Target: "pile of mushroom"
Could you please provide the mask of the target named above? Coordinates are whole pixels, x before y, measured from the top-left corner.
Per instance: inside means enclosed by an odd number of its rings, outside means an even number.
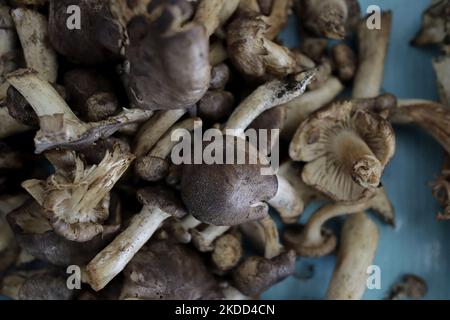
[[[384,223],[395,226],[395,212],[383,184],[383,174],[395,152],[395,134],[392,123],[414,123],[430,132],[450,154],[449,58],[445,40],[449,1],[438,1],[424,15],[424,28],[413,41],[414,45],[441,44],[445,55],[435,62],[442,102],[398,100],[390,94],[380,94],[393,16],[389,11],[381,13],[381,29],[368,30],[357,0],[145,0],[125,1],[103,0],[48,0],[0,1],[0,243],[0,293],[14,299],[258,299],[266,290],[295,273],[296,257],[320,257],[337,252],[337,263],[325,299],[362,299],[367,267],[372,264],[381,234],[367,212],[370,208]],[[447,162],[441,176],[433,185],[433,193],[446,208],[442,218],[450,219],[450,170]],[[297,48],[287,48],[278,37],[291,14],[298,16],[302,42]],[[80,268],[79,287],[73,290],[65,286],[68,266]],[[231,154],[232,163],[197,161],[197,155],[213,151],[214,157]],[[334,217],[346,217],[339,245],[336,233],[325,224]],[[273,132],[267,141],[254,145],[246,131],[250,130]],[[305,208],[319,199],[324,204],[303,224],[298,223]],[[178,163],[172,156],[177,152],[184,159],[192,155],[195,161]],[[81,18],[68,14],[68,6],[78,6]],[[187,139],[191,148],[179,150],[179,142]],[[350,98],[340,95],[346,87],[354,89]],[[210,140],[195,141],[208,130]],[[40,261],[38,269],[30,269],[30,261]],[[270,167],[278,156],[281,161],[279,168]],[[212,143],[221,136],[224,142],[219,147]],[[357,49],[348,44],[356,38]]]

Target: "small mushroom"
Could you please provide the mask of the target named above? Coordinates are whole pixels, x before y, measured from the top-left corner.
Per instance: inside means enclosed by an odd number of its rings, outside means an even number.
[[[188,214],[181,219],[173,219],[168,222],[168,226],[165,226],[166,229],[169,229],[169,233],[180,243],[190,243],[192,238],[191,231],[202,223],[190,214]]]
[[[222,226],[208,225],[204,230],[193,229],[191,230],[192,240],[191,240],[195,247],[201,252],[206,252],[213,251],[215,246],[214,243],[217,239],[231,228],[227,226]]]
[[[326,299],[331,300],[357,300],[361,299],[367,287],[367,273],[368,267],[372,264],[378,244],[379,234],[376,224],[362,212],[347,218],[342,230],[341,240],[335,269],[326,294]]]
[[[337,74],[339,78],[342,82],[350,81],[354,78],[357,68],[357,59],[351,47],[343,43],[339,43],[341,44],[334,45],[331,50],[332,59],[337,70]]]
[[[342,201],[351,202],[364,200],[371,196],[379,185],[383,170],[394,154],[395,146],[394,132],[389,122],[377,114],[359,108],[357,102],[347,101],[335,103],[314,113],[300,125],[291,142],[289,152],[291,158],[296,161],[303,161],[307,162],[302,172],[302,180],[307,184],[324,193],[335,201]]]
[[[255,256],[247,257],[232,273],[232,283],[238,290],[247,296],[258,296],[275,284],[281,281],[295,272],[295,253],[292,251],[288,251],[270,260],[262,257]]]
[[[287,114],[285,123],[281,133],[281,136],[286,139],[291,139],[300,124],[311,114],[332,101],[344,90],[344,85],[336,77],[332,76],[318,88],[314,90],[306,92],[305,94],[291,101],[284,105],[286,109]]]
[[[281,254],[284,248],[280,241],[277,227],[275,221],[269,216],[256,221],[250,221],[240,225],[240,228],[243,233],[245,237],[249,238],[252,244],[256,247],[258,251],[263,253],[264,257],[267,259],[271,259]]]
[[[317,63],[320,63],[327,53],[328,45],[328,40],[323,38],[319,38],[306,36],[302,41],[300,45],[300,51],[304,53],[308,57]]]
[[[426,295],[428,291],[428,287],[424,279],[416,275],[411,274],[407,274],[402,277],[402,281],[394,285],[391,289],[389,295],[387,299],[390,300],[399,300],[403,298],[420,299]]]
[[[157,3],[149,15],[142,15],[135,18],[128,24],[128,30],[130,37],[130,44],[126,50],[126,63],[123,77],[131,103],[139,108],[157,110],[188,108],[198,102],[208,88],[211,74],[208,54],[209,38],[203,25],[193,22],[188,22],[192,9],[186,9],[191,6],[187,1],[165,2]]]
[[[152,236],[159,227],[163,221],[172,216],[178,218],[182,218],[186,213],[180,202],[171,191],[162,187],[154,186],[138,190],[137,197],[143,206],[141,211],[132,218],[127,228],[120,233],[108,246],[97,254],[89,263],[86,268],[86,280],[95,291],[98,291],[105,287],[115,276],[121,272],[133,257]]]
[[[392,22],[392,14],[389,10],[381,13],[381,28],[377,29],[368,29],[366,19],[361,19],[357,26],[358,48],[358,60],[359,62],[353,85],[353,98],[369,98],[377,96],[379,94],[383,79],[385,59],[387,54]]]
[[[211,77],[209,85],[210,90],[213,89],[224,89],[229,80],[230,76],[230,69],[227,64],[223,63],[219,63],[221,64],[216,65],[211,68]]]
[[[152,112],[138,109],[125,109],[119,114],[106,120],[98,122],[85,123],[78,119],[64,100],[49,83],[41,79],[36,72],[28,69],[20,69],[13,73],[9,74],[7,80],[13,86],[25,97],[39,118],[40,125],[40,129],[35,137],[36,152],[39,153],[49,149],[58,147],[87,145],[101,138],[108,137],[124,125],[135,122],[144,121],[152,115]]]
[[[234,98],[233,94],[227,91],[221,90],[208,90],[202,98],[197,105],[197,112],[198,116],[205,120],[215,123],[227,118],[233,111],[234,107]]]
[[[324,205],[311,216],[305,226],[297,225],[293,225],[286,228],[283,237],[286,246],[295,250],[297,255],[305,257],[319,257],[327,255],[335,250],[337,241],[335,234],[329,229],[324,226],[326,222],[335,217],[346,215],[351,215],[368,209],[372,209],[376,210],[379,205],[380,201],[389,201],[384,197],[386,196],[383,190],[379,190],[370,200],[357,204],[351,204],[333,203]]]
[[[360,16],[360,8],[358,0],[330,0],[326,1],[304,0],[300,0],[298,3],[298,12],[302,24],[306,30],[316,36],[324,36],[331,39],[343,39],[355,26]]]
[[[153,182],[162,180],[167,176],[170,166],[170,161],[167,159],[171,152],[173,147],[179,142],[177,141],[173,141],[172,134],[178,130],[193,131],[197,130],[202,127],[202,122],[200,118],[189,118],[176,124],[159,140],[150,152],[146,155],[138,158],[135,164],[135,172],[138,177],[144,180]]]
[[[422,25],[421,29],[414,38],[411,42],[412,45],[417,46],[424,46],[436,44],[443,44],[447,36],[448,38],[448,29],[450,6],[450,2],[447,0],[434,0],[432,4],[424,13],[422,19]]]
[[[229,271],[238,265],[238,264],[244,255],[240,233],[233,233],[228,233],[221,236],[215,241],[214,245],[214,249],[211,255],[211,259],[214,266],[221,275]]]
[[[51,83],[55,83],[57,78],[58,68],[57,56],[56,53],[50,45],[48,38],[48,26],[46,17],[38,12],[30,9],[22,8],[19,8],[12,10],[11,15],[14,21],[16,28],[23,50],[27,68],[37,71],[43,79],[48,81]]]
[[[121,293],[121,299],[182,300],[220,299],[222,296],[219,285],[203,263],[201,257],[195,252],[184,245],[171,243],[170,241],[151,241],[137,253],[124,270],[124,284]]]
[[[58,266],[83,265],[95,256],[97,252],[103,248],[111,240],[120,227],[120,205],[118,211],[116,205],[110,205],[110,218],[103,228],[103,232],[89,241],[83,242],[77,242],[68,240],[56,234],[46,218],[42,207],[35,200],[30,200],[18,208],[7,215],[7,219],[15,235],[16,240],[23,249],[38,259]]]
[[[119,107],[119,103],[116,97],[113,93],[109,92],[98,92],[89,97],[86,102],[86,119],[90,122],[97,122],[105,120],[113,116],[120,111]]]
[[[56,172],[45,180],[38,180],[34,179],[25,181],[21,184],[43,208],[46,216],[56,233],[72,241],[84,242],[90,240],[104,230],[102,225],[107,219],[109,215],[110,192],[114,185],[124,173],[135,157],[131,154],[123,154],[119,146],[115,146],[113,152],[107,151],[105,157],[98,165],[88,166],[72,151],[53,151],[47,153],[47,157],[55,167]]]
[[[260,152],[264,152],[271,153],[276,144],[279,140],[279,136],[281,128],[283,128],[286,118],[286,110],[283,106],[279,106],[268,110],[264,112],[260,115],[249,125],[249,129],[253,129],[258,132],[262,132],[259,130],[264,130],[268,133],[267,142],[267,146],[258,145]],[[259,142],[262,143],[262,141]]]

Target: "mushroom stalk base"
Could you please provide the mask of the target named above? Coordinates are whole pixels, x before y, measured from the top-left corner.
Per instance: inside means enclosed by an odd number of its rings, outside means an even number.
[[[171,216],[157,208],[144,206],[140,213],[133,217],[128,227],[120,234],[87,265],[86,270],[87,281],[94,290],[98,291],[104,288],[117,274],[121,272],[133,257],[139,250],[151,237],[161,224],[165,220]]]
[[[283,222],[288,224],[291,223],[295,223],[303,211],[304,205],[301,196],[293,186],[284,178],[278,175],[278,187],[277,194],[268,203],[278,211]]]

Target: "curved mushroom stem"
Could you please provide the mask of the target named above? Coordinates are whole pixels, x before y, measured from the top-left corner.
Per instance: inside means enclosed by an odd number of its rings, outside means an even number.
[[[224,133],[228,129],[242,131],[246,129],[260,114],[269,109],[288,102],[296,98],[304,93],[307,87],[311,82],[315,75],[315,70],[311,71],[303,72],[297,75],[293,79],[277,80],[273,80],[264,84],[259,87],[238,106],[229,118],[223,129]]]
[[[158,181],[164,178],[168,174],[169,168],[169,163],[166,159],[172,151],[173,147],[180,142],[172,139],[172,134],[178,130],[193,131],[201,127],[202,126],[202,122],[200,118],[190,118],[179,122],[172,127],[169,132],[162,137],[148,154],[138,159],[135,165],[136,173],[139,177],[147,181]]]
[[[4,107],[0,107],[0,123],[2,124],[0,127],[0,139],[3,139],[16,134],[27,131],[32,129],[32,128],[28,126],[21,123],[12,117],[11,117],[9,113],[8,108]]]
[[[201,24],[205,27],[207,36],[210,37],[221,24],[228,20],[228,19],[234,12],[238,8],[239,0],[201,0],[197,8],[195,16],[193,20],[194,21]]]
[[[192,238],[192,242],[197,249],[202,252],[208,252],[213,250],[214,248],[213,244],[215,240],[229,230],[231,228],[228,226],[220,226],[208,225],[204,230],[200,231],[196,229],[191,229]]]
[[[288,15],[290,7],[291,9],[292,1],[290,0],[272,0],[272,8],[271,12],[269,16],[264,16],[263,18],[269,27],[265,33],[265,37],[270,40],[274,39],[287,23]]]
[[[40,129],[35,137],[36,153],[40,153],[48,149],[70,145],[84,144],[93,142],[97,140],[111,135],[123,126],[135,122],[144,121],[150,117],[153,113],[152,111],[136,109],[126,110],[121,113],[104,121],[85,123],[78,119],[64,100],[52,86],[46,81],[42,80],[35,71],[28,69],[21,69],[12,73],[7,76],[7,81],[21,93],[29,103],[39,118],[40,125]]]
[[[289,139],[292,137],[302,121],[306,119],[310,114],[332,101],[344,88],[343,84],[335,77],[331,77],[323,83],[320,87],[315,90],[310,91],[297,98],[296,98],[284,105],[287,111],[286,121],[281,133],[282,137]]]
[[[303,211],[304,209],[304,204],[301,197],[295,188],[283,177],[277,174],[278,182],[278,188],[277,193],[274,198],[273,198],[268,201],[269,205],[273,207],[278,211],[283,222],[288,224],[291,223],[295,223]]]
[[[367,269],[372,263],[377,248],[379,236],[377,226],[365,213],[361,212],[348,218],[343,226],[339,251],[335,269],[325,297],[329,300],[357,300],[361,299],[366,289]]]
[[[56,82],[58,70],[58,65],[56,52],[54,50],[48,43],[48,27],[46,17],[36,11],[24,8],[19,8],[12,11],[11,15],[14,21],[19,38],[22,45],[27,66],[29,68],[37,71],[43,79],[52,83]]]
[[[391,30],[392,16],[391,12],[383,12],[381,16],[381,28],[370,30],[367,26],[367,19],[362,19],[359,23],[357,29],[358,38],[359,66],[354,80],[353,95],[354,98],[368,98],[377,96],[379,93],[383,79],[384,69],[384,65],[387,52],[390,34]]]
[[[123,270],[128,263],[144,244],[148,241],[164,220],[168,219],[171,216],[156,207],[148,206],[143,206],[141,212],[133,217],[128,227],[121,233],[104,249],[92,260],[88,264],[85,271],[86,280],[92,288],[96,291],[103,289],[113,278]]]
[[[365,142],[357,135],[350,131],[343,131],[335,137],[333,139],[334,152],[347,169],[354,181],[364,188],[375,188],[379,186],[383,169],[382,165]]]

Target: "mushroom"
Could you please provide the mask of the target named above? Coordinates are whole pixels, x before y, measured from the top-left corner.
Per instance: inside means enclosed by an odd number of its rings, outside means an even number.
[[[433,60],[433,67],[435,71],[437,79],[441,103],[447,106],[450,106],[450,75],[449,77],[450,71],[450,56],[447,55]]]
[[[293,225],[286,228],[283,237],[286,246],[295,250],[297,255],[305,257],[319,257],[327,255],[334,251],[337,242],[335,234],[329,229],[324,227],[326,222],[333,218],[344,215],[351,215],[369,209],[377,210],[380,202],[385,203],[389,201],[386,197],[384,190],[380,190],[368,201],[356,204],[349,204],[335,203],[327,204],[318,209],[309,219],[305,226],[297,225]]]
[[[208,88],[210,77],[210,67],[208,54],[209,38],[203,25],[193,22],[188,22],[192,11],[191,5],[187,1],[168,2],[156,3],[150,14],[136,17],[128,24],[128,31],[130,35],[130,45],[127,47],[125,69],[123,76],[129,98],[133,105],[145,109],[161,110],[187,108],[198,102]]]
[[[99,250],[109,243],[117,232],[120,226],[120,206],[117,202],[115,197],[113,197],[110,206],[110,218],[103,224],[103,232],[95,237],[90,241],[82,242],[71,241],[55,233],[47,219],[44,210],[36,201],[32,200],[28,201],[20,207],[8,214],[7,219],[21,248],[38,259],[58,266],[83,265],[93,258]]]
[[[293,53],[288,49],[272,41],[275,36],[279,31],[279,24],[271,24],[272,19],[253,11],[243,10],[232,20],[227,29],[227,35],[228,53],[231,60],[235,67],[246,77],[252,79],[263,79],[268,75],[272,75],[282,77],[300,71]],[[275,5],[277,21],[283,16],[287,17],[287,9],[289,6],[289,0],[280,0],[281,6]],[[280,15],[278,10],[286,12]],[[283,26],[284,22],[280,24]]]
[[[135,164],[135,173],[140,178],[147,181],[158,181],[163,179],[167,176],[170,166],[170,161],[167,159],[171,152],[173,147],[179,142],[177,141],[173,141],[173,133],[177,132],[178,130],[193,131],[200,129],[202,125],[202,122],[200,118],[189,118],[176,124],[160,139],[148,154],[138,158]]]
[[[240,261],[244,255],[240,233],[227,233],[221,236],[216,240],[214,245],[214,249],[211,255],[212,264],[219,274],[224,274],[232,269],[237,266]]]
[[[4,76],[10,72],[14,71],[17,67],[18,60],[20,51],[17,38],[15,27],[10,12],[11,8],[1,3],[0,6],[0,44],[1,42],[0,51],[0,100],[2,100],[6,97],[6,93],[9,85],[5,80]]]
[[[90,122],[96,122],[106,120],[110,117],[114,116],[119,110],[119,103],[116,97],[113,93],[109,92],[98,92],[89,97],[86,102],[86,119]]]
[[[449,18],[450,2],[447,0],[433,0],[432,4],[424,13],[422,19],[422,25],[421,29],[414,38],[411,42],[412,45],[417,46],[424,46],[436,44],[443,44],[445,40],[448,35],[448,28]]]
[[[233,111],[234,107],[234,98],[233,94],[227,91],[221,90],[208,90],[202,98],[197,105],[197,113],[203,120],[207,120],[215,123],[227,118]]]
[[[424,279],[416,275],[412,274],[407,274],[402,277],[402,281],[394,285],[391,289],[389,295],[387,299],[390,300],[399,300],[403,298],[407,298],[418,299],[422,298],[426,295],[428,291],[428,287]]]
[[[201,24],[205,27],[207,36],[209,37],[215,32],[217,28],[230,18],[238,7],[240,0],[200,0],[197,6],[195,15],[193,19],[194,22]]]
[[[212,67],[216,66],[222,63],[226,60],[228,59],[228,55],[227,50],[221,41],[216,40],[216,41],[211,42],[209,46],[209,62]]]
[[[351,202],[364,200],[371,196],[379,185],[383,170],[394,154],[395,146],[394,132],[389,122],[377,114],[369,111],[360,109],[356,101],[344,101],[335,103],[318,111],[312,115],[300,125],[291,142],[289,150],[290,157],[296,161],[303,161],[307,162],[302,172],[302,180],[307,184],[324,193],[335,201]]]
[[[48,271],[48,272],[32,275],[26,279],[20,287],[18,294],[19,300],[73,300],[77,294],[77,290],[72,290],[68,288],[66,279],[62,273],[57,273]]]
[[[202,223],[190,214],[188,214],[181,219],[173,219],[168,221],[168,225],[166,229],[169,229],[169,233],[180,243],[187,243],[191,242],[192,237],[191,233],[191,229],[195,228]]]
[[[192,237],[192,242],[197,249],[201,252],[206,252],[213,251],[215,246],[214,243],[217,239],[231,228],[227,226],[222,226],[208,225],[205,229],[201,230],[196,229],[192,229],[190,232]]]
[[[361,19],[357,26],[358,46],[358,59],[359,63],[354,80],[353,93],[353,98],[369,98],[378,96],[383,79],[385,59],[386,57],[391,30],[392,18],[392,13],[389,11],[381,13],[381,25],[380,29],[368,29],[366,19]]]
[[[49,11],[49,39],[54,49],[59,53],[75,63],[86,64],[98,64],[117,61],[124,53],[124,48],[128,43],[128,37],[126,27],[129,20],[135,15],[145,13],[149,0],[140,0],[131,2],[103,0],[50,0]],[[71,26],[67,13],[72,5],[78,6],[81,16],[78,26],[77,21],[73,21]]]
[[[119,114],[106,120],[98,122],[85,123],[78,119],[63,99],[49,83],[41,79],[36,72],[28,69],[21,69],[8,75],[7,81],[25,97],[39,118],[40,125],[40,129],[35,137],[36,153],[40,153],[51,148],[72,146],[73,147],[87,145],[101,138],[108,137],[124,125],[135,122],[144,121],[152,115],[152,112],[138,109],[125,109]]]
[[[48,38],[48,24],[45,16],[36,11],[24,8],[19,8],[12,10],[11,15],[16,27],[17,33],[21,42],[27,67],[28,68],[37,71],[43,79],[51,83],[55,83],[57,78],[58,68],[57,56],[56,53],[50,45]]]
[[[280,241],[277,227],[275,221],[269,216],[256,221],[250,221],[240,225],[240,229],[245,237],[249,238],[252,244],[256,247],[258,251],[263,253],[264,257],[267,259],[271,259],[281,254],[284,248]]]
[[[333,68],[332,65],[332,61],[327,57],[323,57],[316,69],[317,71],[315,75],[315,79],[313,80],[309,86],[310,91],[311,90],[315,90],[321,87],[332,75]]]
[[[201,257],[195,252],[184,245],[171,243],[170,241],[151,241],[137,253],[124,270],[124,284],[121,293],[121,299],[184,300],[218,299],[223,298],[218,283],[203,263]]]
[[[260,115],[249,125],[249,129],[253,129],[260,133],[260,130],[264,130],[268,133],[270,133],[267,138],[267,146],[259,145],[260,152],[266,152],[273,150],[273,149],[279,141],[279,136],[281,128],[283,128],[286,118],[286,110],[283,106],[279,106],[268,110],[264,112]],[[262,143],[262,141],[259,142]]]
[[[281,281],[295,272],[295,253],[292,251],[288,251],[270,260],[262,257],[256,256],[247,257],[237,268],[232,271],[232,282],[235,287],[246,296],[257,296],[275,284]]]
[[[123,270],[133,257],[152,236],[159,227],[163,221],[172,216],[178,218],[182,218],[186,213],[179,200],[173,195],[171,191],[159,186],[154,186],[138,190],[137,197],[143,206],[141,211],[137,215],[133,216],[127,228],[120,233],[108,246],[97,254],[89,263],[86,268],[86,280],[95,291],[98,291],[105,287],[113,278]]]
[[[333,46],[331,50],[332,59],[337,70],[337,74],[340,80],[344,82],[350,81],[354,78],[357,68],[357,59],[351,47],[343,43],[341,43]]]
[[[57,172],[44,180],[38,180],[34,179],[25,181],[21,184],[43,208],[44,212],[55,232],[69,240],[83,242],[90,240],[102,232],[103,228],[102,224],[107,220],[109,213],[110,192],[114,185],[128,168],[134,158],[133,154],[127,153],[123,154],[120,148],[117,144],[112,152],[107,151],[105,157],[98,165],[88,166],[72,151],[53,151],[46,154],[47,158],[51,161]]]
[[[331,76],[318,88],[314,90],[306,92],[305,94],[291,101],[284,105],[287,113],[286,121],[281,132],[282,137],[290,140],[301,123],[312,113],[334,100],[344,89],[344,85],[335,77]]]
[[[358,300],[362,298],[367,286],[367,273],[368,267],[372,264],[378,244],[379,233],[376,225],[365,213],[361,212],[346,219],[342,231],[340,246],[335,269],[326,294],[326,299],[331,300]]]
[[[230,77],[230,69],[227,64],[223,63],[221,63],[216,65],[211,68],[211,77],[209,85],[210,90],[213,89],[224,89]]]
[[[305,0],[300,0],[298,3],[298,12],[303,27],[309,32],[316,36],[324,36],[331,39],[343,39],[355,26],[360,16],[360,8],[358,0],[331,0],[327,1]]]
[[[304,39],[303,38],[299,48],[299,50],[316,63],[320,63],[327,53],[328,47],[328,40],[323,38],[310,37],[306,35]]]
[[[274,197],[278,188],[277,177],[273,175],[261,175],[262,166],[260,162],[253,164],[237,164],[232,164],[184,164],[181,186],[181,194],[188,211],[199,220],[205,223],[222,226],[232,226],[251,220],[259,219],[267,215],[267,206],[264,202]],[[236,150],[246,157],[257,154],[250,144],[237,137],[264,111],[284,103],[302,94],[313,77],[314,72],[308,72],[298,75],[296,79],[274,80],[259,87],[238,106],[221,131],[233,139],[226,139],[220,148],[224,150],[223,154],[230,152],[235,158]]]

